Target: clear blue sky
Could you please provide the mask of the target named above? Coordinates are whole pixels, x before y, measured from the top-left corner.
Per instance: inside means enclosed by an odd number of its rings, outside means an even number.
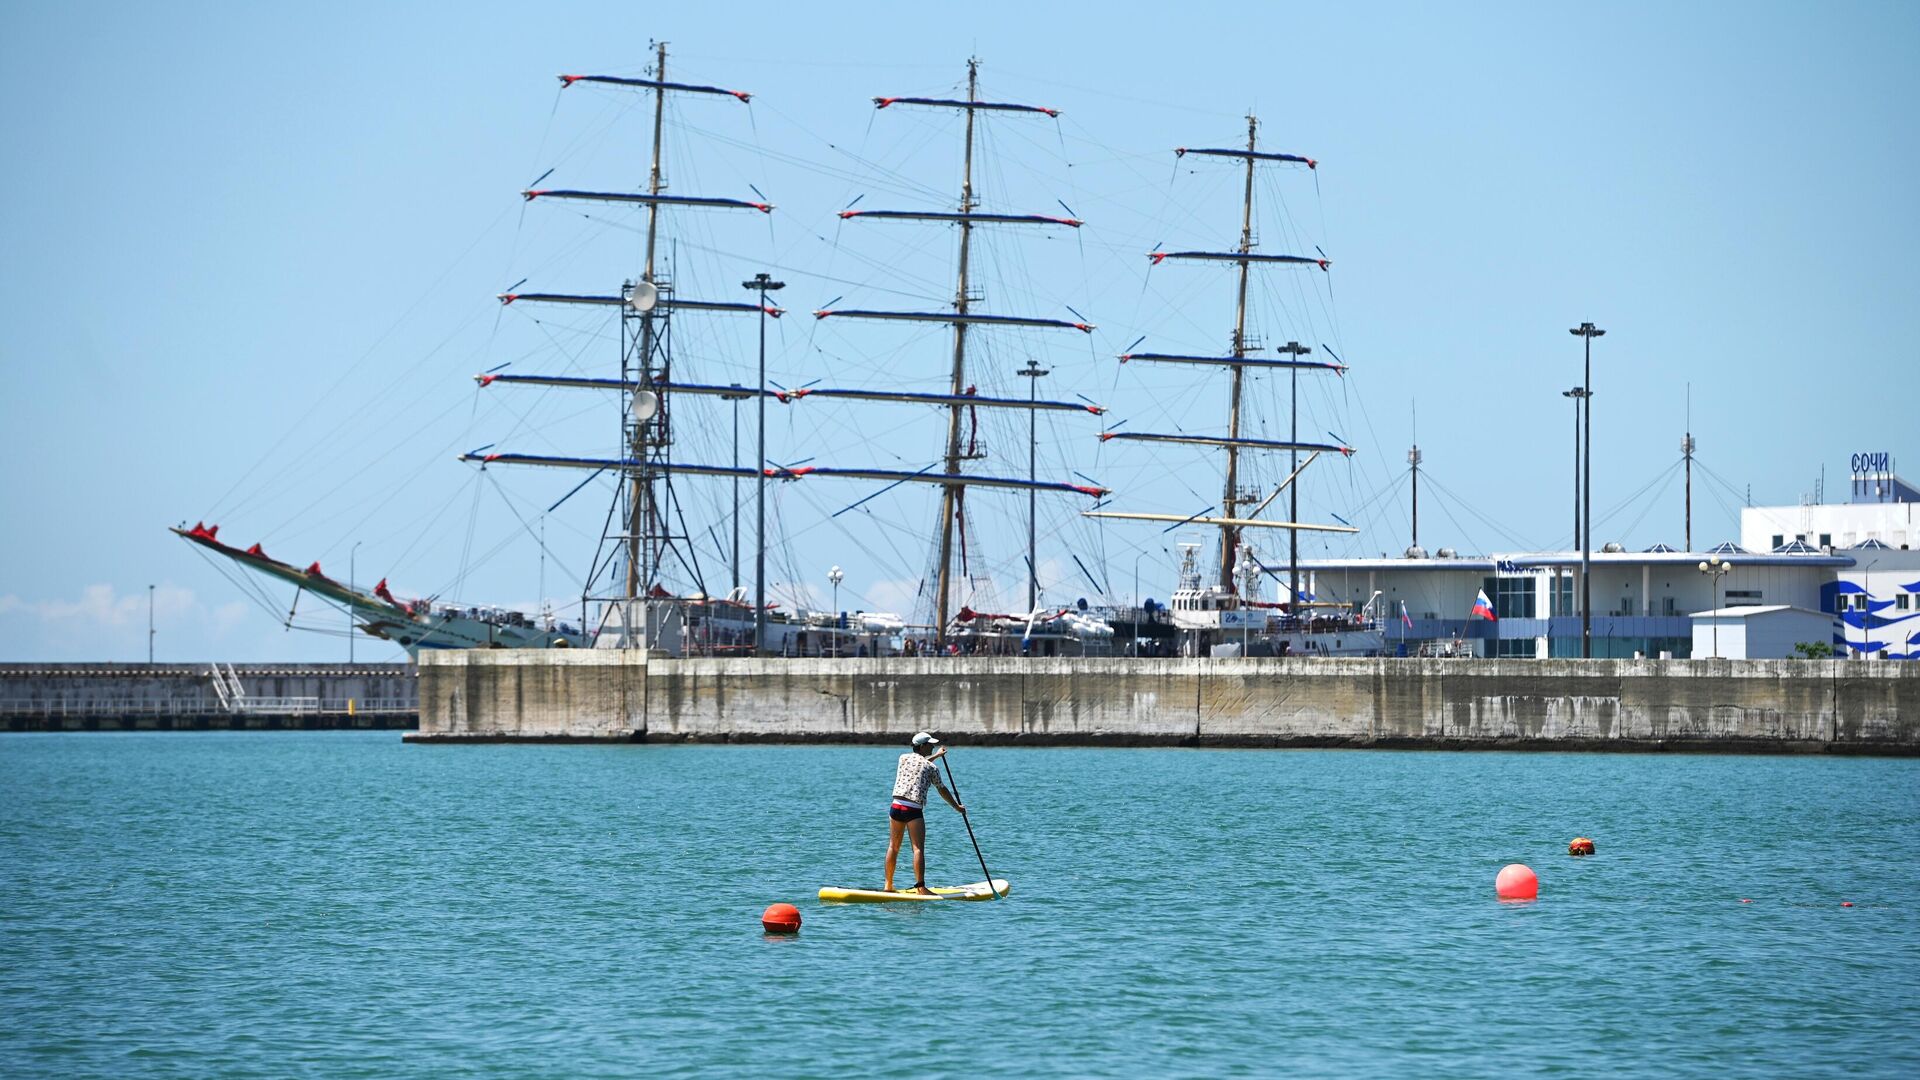
[[[1863,449],[1916,455],[1911,317],[1919,290],[1918,7],[1891,4],[1510,6],[1166,5],[974,5],[972,25],[955,29],[951,9],[613,5],[12,5],[0,19],[7,197],[1,201],[0,440],[10,466],[0,477],[0,658],[142,659],[149,583],[158,587],[161,660],[345,659],[344,638],[281,631],[285,588],[256,605],[163,528],[204,518],[286,560],[356,575],[482,603],[566,602],[600,529],[605,492],[594,486],[546,519],[548,562],[527,530],[578,474],[468,468],[453,456],[476,445],[595,454],[614,448],[609,410],[592,394],[473,389],[476,370],[612,372],[606,324],[580,312],[501,312],[491,295],[524,277],[532,288],[604,292],[637,272],[636,216],[522,204],[515,192],[551,166],[549,185],[634,189],[644,182],[648,105],[641,95],[556,86],[556,72],[640,72],[652,37],[672,42],[673,75],[753,90],[754,105],[689,100],[674,107],[667,148],[676,192],[770,197],[774,216],[675,215],[668,235],[684,291],[729,300],[762,264],[789,281],[768,368],[784,384],[937,386],[946,363],[944,331],[812,321],[813,306],[936,307],[951,290],[952,235],[936,227],[836,222],[839,208],[948,207],[957,195],[958,126],[940,113],[873,110],[872,95],[951,91],[976,53],[988,96],[1057,106],[1062,119],[994,118],[983,130],[981,189],[995,210],[1078,212],[1081,233],[998,232],[981,247],[990,310],[1050,316],[1082,311],[1097,332],[990,334],[977,355],[983,391],[1024,393],[1011,371],[1031,354],[1055,369],[1042,393],[1086,393],[1135,430],[1218,430],[1221,382],[1112,361],[1142,333],[1157,351],[1217,351],[1232,320],[1228,273],[1145,265],[1147,248],[1230,246],[1239,194],[1230,167],[1175,166],[1171,147],[1231,143],[1256,110],[1266,146],[1318,157],[1320,170],[1264,173],[1258,198],[1263,250],[1322,246],[1334,270],[1266,274],[1252,307],[1263,340],[1332,346],[1354,371],[1302,387],[1303,435],[1335,430],[1360,452],[1303,480],[1302,518],[1362,523],[1357,541],[1312,541],[1306,554],[1396,552],[1408,543],[1404,458],[1415,411],[1432,487],[1422,489],[1421,543],[1483,552],[1567,544],[1571,415],[1559,392],[1578,382],[1577,322],[1597,321],[1595,475],[1596,539],[1680,544],[1682,502],[1672,471],[1690,397],[1701,463],[1761,505],[1797,502],[1821,474],[1842,495],[1847,455]],[[842,607],[906,608],[930,556],[931,494],[902,491],[832,519],[871,486],[812,480],[778,490],[776,578],[826,604],[825,567],[843,564]],[[1092,417],[1041,422],[1042,472],[1083,471],[1118,490],[1114,507],[1199,512],[1218,500],[1217,456],[1098,444]],[[1116,599],[1167,593],[1171,571],[1156,526],[1087,526],[1069,498],[1042,500],[1042,576],[1051,600],[1096,596],[1075,555]],[[938,455],[936,413],[811,405],[769,416],[773,459],[918,468]],[[1024,499],[978,493],[974,556],[987,599],[1019,607]],[[681,321],[687,377],[751,379],[752,322]],[[1735,536],[1734,495],[1696,473],[1695,546]],[[730,454],[724,411],[688,409],[680,458]],[[726,532],[723,488],[687,494],[711,582],[724,589],[709,525]],[[983,429],[992,469],[1024,473],[1024,421],[994,416]],[[1256,430],[1285,433],[1285,384],[1268,378],[1251,390]]]

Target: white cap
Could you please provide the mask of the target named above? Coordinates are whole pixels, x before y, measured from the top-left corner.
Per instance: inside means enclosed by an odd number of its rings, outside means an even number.
[[[911,741],[912,746],[916,748],[928,745],[940,745],[940,741],[927,731],[923,731],[914,735]]]

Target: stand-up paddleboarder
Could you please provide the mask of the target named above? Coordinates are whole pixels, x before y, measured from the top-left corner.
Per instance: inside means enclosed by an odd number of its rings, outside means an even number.
[[[965,807],[957,801],[942,782],[936,761],[947,751],[931,733],[923,731],[913,735],[910,751],[900,755],[890,809],[890,839],[885,861],[885,891],[892,892],[896,864],[903,832],[910,837],[913,848],[913,867],[916,892],[932,896],[925,882],[925,831],[924,810],[928,788],[933,787],[958,812],[965,813]]]

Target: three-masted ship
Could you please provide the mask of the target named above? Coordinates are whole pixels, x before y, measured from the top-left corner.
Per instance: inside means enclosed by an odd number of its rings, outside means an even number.
[[[1324,453],[1352,454],[1352,448],[1298,437],[1297,378],[1346,370],[1292,340],[1268,357],[1246,327],[1249,278],[1255,267],[1328,268],[1327,258],[1258,252],[1253,221],[1253,171],[1261,165],[1316,165],[1306,157],[1260,150],[1252,117],[1245,148],[1181,148],[1178,157],[1233,159],[1246,170],[1239,245],[1231,250],[1152,251],[1150,263],[1225,263],[1238,272],[1235,318],[1226,354],[1126,352],[1120,362],[1223,369],[1229,376],[1225,433],[1105,431],[1102,441],[1150,445],[1163,454],[1198,445],[1224,453],[1225,481],[1220,512],[1194,515],[1104,509],[1109,491],[1091,481],[1041,479],[1029,440],[1026,476],[988,467],[977,429],[982,410],[1103,416],[1105,408],[1088,400],[1051,400],[1038,396],[1038,362],[1015,374],[1034,376],[1024,397],[980,393],[968,346],[975,336],[1008,329],[1089,334],[1095,327],[1069,308],[1070,318],[986,310],[974,270],[976,229],[1080,229],[1078,217],[987,208],[975,189],[976,125],[983,114],[1057,118],[1053,108],[981,98],[978,60],[969,60],[964,97],[876,96],[875,110],[930,109],[958,114],[963,124],[958,202],[928,209],[844,209],[841,221],[946,228],[958,233],[952,300],[940,311],[825,305],[814,319],[943,325],[952,331],[938,393],[884,386],[769,387],[764,370],[766,324],[786,314],[770,298],[782,286],[763,272],[744,281],[750,301],[690,295],[662,268],[662,215],[687,213],[772,214],[767,197],[669,191],[663,160],[664,112],[670,95],[749,104],[749,92],[668,79],[666,46],[660,43],[644,76],[562,74],[562,88],[585,84],[652,95],[651,161],[641,191],[539,186],[545,175],[521,193],[528,204],[614,204],[645,212],[641,270],[605,292],[543,291],[520,282],[497,296],[502,305],[554,305],[604,310],[617,325],[618,369],[605,376],[490,372],[475,376],[481,386],[579,389],[611,395],[618,403],[620,454],[608,457],[481,448],[460,457],[479,466],[532,465],[587,471],[619,481],[582,595],[581,629],[543,617],[394,598],[382,584],[369,594],[326,577],[317,564],[304,570],[219,543],[213,526],[175,530],[193,543],[346,608],[365,631],[408,647],[644,647],[665,653],[886,654],[902,651],[985,652],[1106,652],[1119,625],[1086,608],[1043,606],[1035,566],[1036,499],[1065,494],[1099,500],[1087,516],[1218,528],[1218,580],[1202,584],[1196,546],[1184,545],[1181,579],[1167,610],[1187,654],[1361,654],[1380,651],[1384,639],[1371,609],[1315,604],[1297,575],[1299,532],[1354,533],[1352,526],[1300,522],[1297,478]],[[784,611],[766,600],[766,485],[842,478],[874,485],[862,503],[898,485],[931,485],[940,491],[931,570],[922,588],[928,619],[916,625],[897,613]],[[932,407],[941,415],[944,438],[917,469],[855,464],[739,460],[738,404],[752,403],[764,449],[766,410],[834,400]],[[969,567],[969,494],[977,490],[1026,493],[1028,611],[993,614],[971,606],[1004,606],[978,590]],[[762,372],[757,382],[704,380],[677,362],[674,343],[677,320],[743,317],[759,320]],[[734,557],[721,568],[701,565],[680,487],[714,480],[733,484]],[[735,453],[731,462],[689,460],[676,450],[676,421],[688,399],[715,399],[735,405]],[[1249,373],[1285,371],[1296,394],[1289,438],[1268,440],[1242,432],[1243,384]],[[1261,601],[1258,580],[1281,572],[1262,562],[1246,535],[1257,530],[1285,530],[1293,541],[1279,601]],[[759,523],[752,540],[762,562],[750,594],[739,554],[740,485],[755,484]],[[1273,452],[1291,454],[1291,472],[1269,493],[1242,487],[1242,455]],[[1290,495],[1286,521],[1263,516],[1283,493]],[[916,465],[910,449],[890,447]]]

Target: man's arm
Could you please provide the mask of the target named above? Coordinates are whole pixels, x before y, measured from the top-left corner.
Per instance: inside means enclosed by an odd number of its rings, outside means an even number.
[[[936,772],[934,778],[934,785],[944,800],[950,804],[954,809],[964,815],[966,811],[964,806],[956,799],[941,780]]]
[[[940,772],[935,768],[933,775],[933,782],[936,789],[947,802],[958,812],[965,813],[965,807],[957,801],[945,786],[940,777]],[[941,745],[928,759],[930,763],[936,761],[947,753],[947,747]]]

